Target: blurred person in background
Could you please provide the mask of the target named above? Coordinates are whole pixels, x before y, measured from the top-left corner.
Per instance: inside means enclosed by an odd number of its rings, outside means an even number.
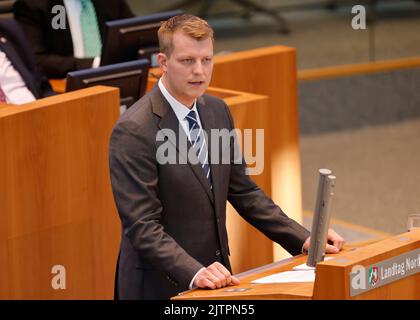
[[[97,0],[17,0],[13,8],[15,16],[24,29],[39,62],[49,78],[66,78],[67,72],[94,67],[98,67],[100,63],[104,25],[108,21],[132,17],[134,15],[125,0],[109,0],[105,1]],[[58,5],[65,9],[65,21],[60,21],[59,16],[61,11],[57,11]],[[59,23],[59,27],[53,25],[53,20]],[[61,23],[65,23],[65,27],[61,28]]]
[[[0,103],[21,104],[31,102],[37,99],[53,95],[55,94],[52,89],[46,77],[37,63],[33,53],[26,37],[19,25],[14,19],[0,19]]]

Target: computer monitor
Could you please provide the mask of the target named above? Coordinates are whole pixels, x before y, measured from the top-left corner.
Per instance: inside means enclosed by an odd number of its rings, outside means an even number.
[[[70,72],[67,75],[66,92],[93,86],[98,85],[103,85],[117,87],[120,89],[120,105],[125,107],[124,109],[129,107],[144,95],[146,90],[148,77],[148,72],[150,65],[149,60],[145,59],[138,60],[94,68],[81,70]]]
[[[143,58],[150,59],[152,68],[157,66],[156,54],[159,52],[159,45],[157,33],[162,21],[167,20],[172,17],[181,14],[183,11],[176,10],[141,16],[111,21],[105,23],[103,48],[102,47],[101,65],[106,65]]]

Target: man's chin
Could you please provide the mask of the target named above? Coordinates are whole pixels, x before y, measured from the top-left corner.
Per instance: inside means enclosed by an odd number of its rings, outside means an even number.
[[[198,88],[190,90],[189,91],[189,96],[194,99],[195,99],[201,96],[206,92],[207,89],[208,88],[203,86],[202,88]]]

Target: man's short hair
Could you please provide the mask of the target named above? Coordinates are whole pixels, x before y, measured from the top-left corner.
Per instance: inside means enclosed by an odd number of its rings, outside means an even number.
[[[214,32],[213,30],[206,21],[196,16],[188,14],[182,14],[173,17],[162,23],[158,31],[159,44],[160,48],[160,52],[164,53],[169,57],[173,50],[173,44],[172,39],[175,32],[179,30],[185,34],[199,41],[204,40],[210,38],[214,43]]]

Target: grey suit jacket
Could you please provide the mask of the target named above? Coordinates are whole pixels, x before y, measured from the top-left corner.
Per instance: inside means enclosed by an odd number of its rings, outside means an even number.
[[[116,297],[120,299],[167,299],[188,288],[189,283],[199,269],[216,261],[221,262],[230,270],[228,238],[225,224],[226,218],[226,201],[230,202],[243,218],[294,255],[300,254],[303,243],[309,235],[308,231],[285,215],[279,207],[246,175],[244,162],[233,164],[233,151],[231,155],[232,161],[226,164],[211,164],[212,188],[205,176],[200,164],[159,164],[156,157],[157,151],[164,143],[178,147],[180,139],[187,139],[184,131],[180,130],[177,117],[157,86],[124,113],[115,126],[110,141],[110,169],[113,193],[122,224],[122,237],[116,277]],[[223,100],[203,94],[196,102],[203,129],[210,134],[207,143],[211,155],[212,143],[210,129],[233,129],[234,125],[228,109]],[[163,141],[157,141],[156,136],[160,129],[172,129],[176,136],[167,135]],[[220,143],[218,154],[227,146],[233,150],[234,139],[229,139],[227,144]]]

